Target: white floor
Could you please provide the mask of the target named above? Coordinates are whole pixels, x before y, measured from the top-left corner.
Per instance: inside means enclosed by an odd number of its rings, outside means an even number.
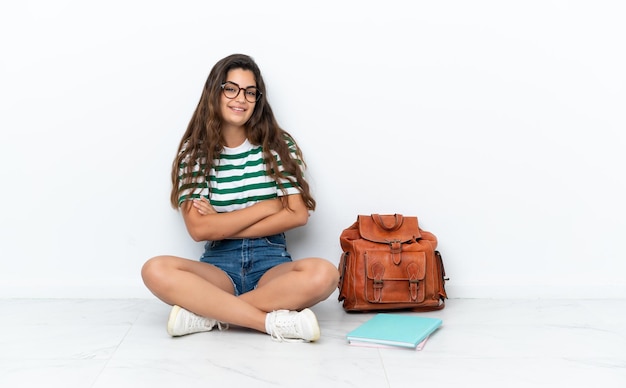
[[[92,388],[113,387],[244,387],[506,387],[582,387],[591,388],[626,387],[626,300],[503,300],[451,299],[444,310],[422,314],[442,318],[444,324],[429,340],[423,350],[359,348],[347,345],[344,337],[347,332],[369,318],[372,314],[346,314],[334,296],[314,308],[322,328],[322,338],[316,343],[276,343],[266,335],[242,329],[198,334],[177,338],[169,338],[164,329],[169,307],[154,299],[140,300],[34,300],[0,299],[0,387],[88,387]]]

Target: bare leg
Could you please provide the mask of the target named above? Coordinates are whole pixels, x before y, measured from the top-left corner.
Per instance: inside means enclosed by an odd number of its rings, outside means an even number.
[[[266,313],[279,309],[298,310],[311,306],[325,299],[336,289],[339,275],[335,266],[326,260],[315,258],[303,259],[281,264],[267,271],[261,278],[256,289],[238,297],[234,296],[234,290],[230,279],[221,269],[209,264],[172,256],[159,256],[149,260],[142,269],[142,276],[146,285],[154,295],[166,303],[180,306],[196,314],[232,324],[265,332],[265,323]]]
[[[267,271],[261,278],[255,290],[243,294],[239,298],[261,310],[268,312],[281,309],[298,310],[312,306],[326,299],[337,287],[339,275],[337,268],[331,263],[323,259],[315,258],[309,258],[281,264]]]
[[[209,264],[172,256],[158,256],[147,261],[142,268],[142,275],[144,282],[153,294],[166,303],[180,306],[199,315],[240,326],[246,327],[265,332],[265,320],[266,312],[259,309],[235,296],[231,281],[227,275],[220,269]]]

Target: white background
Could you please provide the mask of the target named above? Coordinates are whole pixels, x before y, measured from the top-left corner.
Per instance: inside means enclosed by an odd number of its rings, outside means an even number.
[[[339,262],[339,234],[363,213],[400,213],[419,216],[421,227],[436,234],[450,280],[447,286],[450,297],[626,297],[626,212],[625,207],[626,7],[622,1],[253,1],[55,1],[33,0],[0,4],[0,168],[2,183],[0,198],[0,297],[151,297],[140,279],[140,266],[151,256],[168,253],[197,259],[203,246],[189,239],[179,214],[169,206],[170,168],[177,145],[196,105],[210,68],[221,58],[237,51],[255,57],[268,85],[267,95],[280,123],[303,146],[318,207],[307,226],[287,233],[293,257],[320,256]]]

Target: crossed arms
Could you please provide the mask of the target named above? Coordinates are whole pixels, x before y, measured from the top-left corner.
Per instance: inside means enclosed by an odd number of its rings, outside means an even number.
[[[246,208],[226,213],[217,213],[206,199],[185,201],[181,206],[181,210],[186,227],[193,240],[198,241],[215,241],[230,238],[253,238],[267,236],[282,232],[306,224],[310,215],[300,194],[293,194],[282,198],[262,201]],[[283,205],[285,201],[289,206]]]

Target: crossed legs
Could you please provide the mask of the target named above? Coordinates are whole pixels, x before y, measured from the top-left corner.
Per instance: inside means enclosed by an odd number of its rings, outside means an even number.
[[[231,280],[222,270],[210,264],[173,256],[157,256],[147,261],[142,268],[142,276],[145,284],[152,293],[167,304],[180,306],[198,315],[235,325],[265,332],[265,324],[266,314],[275,310],[300,310],[314,305],[326,299],[336,289],[339,275],[337,269],[332,263],[320,258],[308,258],[280,264],[266,272],[259,281],[256,289],[235,297]]]

